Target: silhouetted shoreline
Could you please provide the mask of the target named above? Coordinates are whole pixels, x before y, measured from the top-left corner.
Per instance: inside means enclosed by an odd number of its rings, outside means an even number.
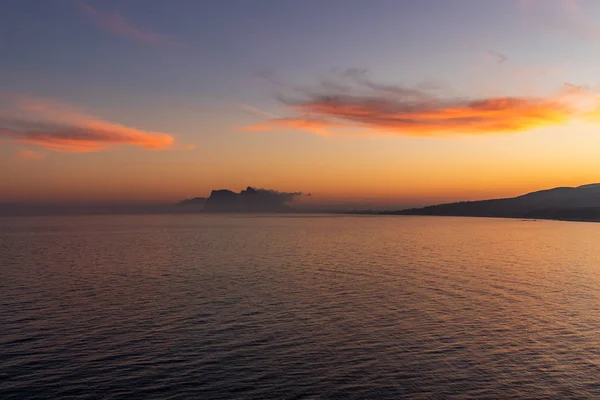
[[[292,207],[286,203],[297,196],[302,196],[300,192],[289,193],[273,190],[248,188],[238,193],[224,189],[212,191],[209,197],[199,197],[183,200],[175,204],[133,205],[28,205],[10,204],[0,205],[0,216],[6,217],[15,216],[90,215],[185,214],[289,214],[329,214],[352,215],[441,216],[503,218],[534,220],[554,220],[580,222],[600,222],[600,184],[592,184],[572,188],[562,187],[534,192],[511,198],[476,201],[468,201],[397,210],[353,209],[349,210],[329,208],[325,206],[320,208]]]
[[[561,187],[529,193],[521,196],[510,198],[450,203],[395,211],[381,211],[380,215],[403,215],[485,217],[520,218],[525,219],[545,219],[571,221],[579,221],[600,222],[600,184],[591,184],[577,187]]]

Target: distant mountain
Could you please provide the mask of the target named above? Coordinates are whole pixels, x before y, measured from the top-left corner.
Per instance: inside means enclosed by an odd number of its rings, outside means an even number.
[[[179,206],[191,206],[204,207],[207,200],[207,198],[203,197],[198,197],[194,198],[188,199],[183,200],[176,204]]]
[[[577,187],[562,187],[534,192],[512,198],[452,203],[388,212],[382,214],[409,215],[473,216],[493,217],[540,218],[576,220],[600,220],[600,184],[590,184]]]
[[[264,189],[257,189],[252,187],[248,187],[239,193],[225,189],[213,190],[208,198],[196,198],[184,200],[178,203],[178,207],[184,207],[187,209],[194,208],[206,212],[218,213],[219,212],[240,212],[244,213],[261,212],[267,213],[272,212],[292,212],[295,210],[286,203],[303,194],[299,192],[290,193]]]

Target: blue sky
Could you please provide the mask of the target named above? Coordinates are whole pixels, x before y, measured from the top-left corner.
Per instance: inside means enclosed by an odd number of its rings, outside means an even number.
[[[127,183],[139,178],[149,182],[136,190],[139,195],[168,199],[205,192],[213,186],[290,185],[282,189],[322,192],[324,198],[361,196],[363,191],[381,199],[456,197],[507,193],[552,183],[545,174],[522,181],[509,173],[494,190],[480,182],[497,180],[497,170],[485,165],[481,169],[489,173],[451,191],[439,176],[444,167],[431,168],[432,159],[465,166],[465,160],[482,160],[481,151],[487,152],[485,159],[500,162],[495,153],[508,154],[516,148],[513,166],[526,167],[533,156],[532,147],[546,153],[542,165],[567,163],[561,150],[570,149],[567,160],[588,157],[588,149],[600,142],[589,135],[590,127],[578,127],[575,142],[564,145],[564,127],[548,126],[541,140],[511,132],[508,139],[485,135],[474,144],[458,134],[456,139],[415,138],[405,134],[322,137],[287,125],[249,133],[243,129],[274,117],[296,118],[298,109],[280,101],[279,95],[296,97],[300,90],[324,91],[323,82],[344,82],[347,68],[361,69],[371,82],[407,88],[432,87],[442,99],[483,99],[510,96],[547,98],[556,95],[567,83],[596,92],[600,57],[600,3],[595,1],[553,0],[421,0],[242,1],[144,0],[68,1],[4,0],[0,6],[0,92],[6,100],[1,104],[14,120],[13,96],[44,99],[44,118],[54,111],[53,123],[67,124],[63,119],[109,122],[98,129],[107,129],[116,124],[146,132],[169,135],[174,141],[169,151],[145,151],[148,142],[125,139],[96,146],[83,137],[93,154],[67,154],[74,148],[17,139],[24,128],[0,142],[1,167],[15,177],[3,187],[15,200],[34,196],[59,200],[76,192],[86,199],[114,187],[114,198],[128,198]],[[103,184],[95,189],[60,182],[58,191],[29,191],[41,179],[60,179],[44,175],[51,169],[57,178],[77,167]],[[126,166],[135,159],[139,170],[114,183],[114,177],[101,175],[108,164]],[[386,173],[408,167],[430,184],[424,189],[411,180],[402,185],[403,174],[386,179]],[[571,178],[556,179],[556,183],[578,183],[600,172],[598,165],[587,165]],[[162,198],[149,177],[156,175],[177,181]],[[18,154],[31,154],[29,163],[15,163]],[[339,172],[326,179],[317,175],[322,169]],[[186,182],[181,171],[198,172]],[[357,173],[363,181],[350,185]],[[413,188],[405,193],[397,185]],[[76,182],[86,181],[83,171]],[[334,183],[341,180],[348,184],[338,187]],[[407,166],[397,160],[412,160]],[[521,151],[527,142],[529,151]]]

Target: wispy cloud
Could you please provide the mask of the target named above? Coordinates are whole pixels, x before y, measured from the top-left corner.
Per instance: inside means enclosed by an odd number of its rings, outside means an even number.
[[[247,131],[265,131],[279,129],[289,129],[305,131],[321,135],[330,135],[330,129],[343,127],[343,123],[329,121],[325,119],[303,117],[301,118],[276,118],[244,128]]]
[[[519,4],[522,10],[526,11],[530,11],[538,7],[544,7],[557,8],[563,11],[569,12],[571,13],[575,12],[579,12],[581,8],[578,0],[519,0]]]
[[[264,116],[272,118],[278,118],[278,116],[268,112],[241,102],[233,102],[238,105],[244,109],[252,113],[257,115]]]
[[[290,129],[306,131],[320,135],[343,134],[386,135],[429,137],[441,137],[462,134],[484,135],[494,133],[521,132],[536,128],[561,125],[575,118],[587,115],[581,107],[584,99],[581,89],[573,85],[565,86],[554,96],[548,98],[530,97],[493,97],[473,99],[463,98],[443,98],[423,90],[403,86],[377,83],[370,79],[365,71],[350,70],[344,75],[352,81],[341,90],[332,90],[331,86],[319,87],[309,90],[303,90],[301,98],[296,95],[293,99],[282,97],[281,101],[292,109],[295,115],[282,118],[273,118],[246,128],[246,130],[261,130]],[[594,108],[595,98],[585,106]]]
[[[584,39],[600,39],[600,26],[592,20],[588,19],[579,0],[520,0],[521,9],[527,14],[537,18],[541,17],[549,28],[562,31],[576,37]]]
[[[41,153],[33,150],[27,149],[20,149],[15,153],[14,158],[20,161],[38,161],[44,158],[44,154]]]
[[[146,149],[169,149],[173,142],[173,137],[169,134],[145,131],[102,120],[98,118],[84,113],[72,107],[50,100],[21,95],[8,97],[1,99],[5,105],[0,113],[0,136],[17,142],[30,144],[51,150],[66,152],[92,152],[104,150],[114,146],[129,145],[140,147]]]
[[[489,50],[488,53],[491,56],[495,58],[498,64],[502,64],[506,62],[508,59],[508,57],[504,54],[491,50]]]
[[[97,25],[115,35],[120,36],[149,45],[158,46],[172,46],[178,44],[173,38],[147,30],[142,29],[136,26],[131,22],[127,20],[118,12],[108,12],[99,10],[93,7],[89,4],[83,1],[77,1],[76,4],[81,11],[92,18]]]

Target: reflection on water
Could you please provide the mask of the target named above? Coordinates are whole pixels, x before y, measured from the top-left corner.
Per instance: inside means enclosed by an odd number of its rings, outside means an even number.
[[[0,219],[0,398],[123,398],[341,398],[600,398],[600,224],[463,218],[339,216],[144,216],[29,218]]]

